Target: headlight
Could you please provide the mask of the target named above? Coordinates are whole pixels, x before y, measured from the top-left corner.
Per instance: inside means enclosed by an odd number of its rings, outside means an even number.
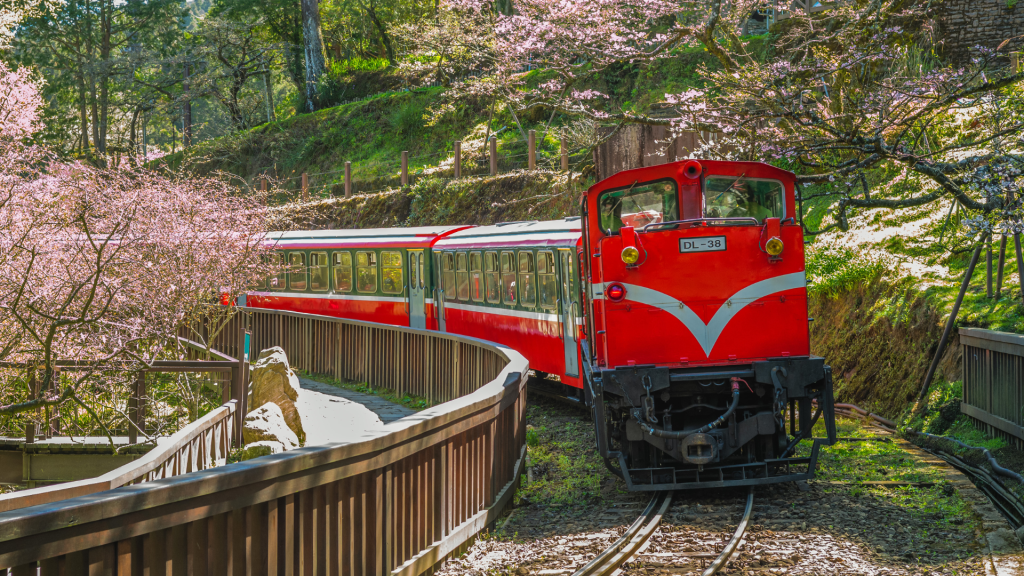
[[[628,265],[632,265],[636,263],[639,259],[639,252],[637,248],[633,246],[627,246],[622,250],[621,254],[621,258],[624,263]]]
[[[767,242],[765,246],[766,252],[773,257],[781,254],[784,248],[784,244],[782,240],[778,237],[771,237]]]

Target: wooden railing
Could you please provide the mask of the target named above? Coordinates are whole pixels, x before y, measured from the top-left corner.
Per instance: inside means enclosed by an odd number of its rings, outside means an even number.
[[[515,492],[525,451],[526,360],[514,350],[474,339],[424,331],[292,313],[254,310],[251,314],[254,351],[279,344],[296,367],[426,396],[443,403],[342,443],[301,449],[54,503],[0,513],[0,565],[15,576],[61,574],[296,574],[411,575],[427,573],[494,520]]]
[[[1018,447],[1024,447],[1024,335],[972,328],[961,328],[959,332],[963,353],[963,399],[961,403],[961,412],[971,417],[980,428],[993,436],[1000,437]]]
[[[141,458],[96,478],[60,484],[0,495],[0,512],[55,502],[135,484],[206,469],[218,460],[225,459],[232,444],[232,417],[235,411],[235,401],[231,401],[197,420],[163,441]]]

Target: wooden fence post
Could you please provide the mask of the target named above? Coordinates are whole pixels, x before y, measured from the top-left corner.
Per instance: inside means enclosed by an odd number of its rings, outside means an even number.
[[[458,180],[461,176],[461,141],[454,141],[454,178]]]
[[[986,295],[989,299],[993,298],[993,259],[991,237],[991,235],[985,244],[986,258]]]
[[[1010,66],[1011,74],[1018,74],[1021,70],[1021,52],[1015,52],[1010,54]]]
[[[409,155],[408,151],[402,151],[401,156],[401,184],[403,187],[408,185],[408,163]]]
[[[497,173],[497,159],[496,138],[492,135],[489,142],[490,170],[490,175],[495,176]]]
[[[528,133],[528,170],[536,170],[536,134],[535,130],[530,130]]]
[[[264,193],[268,191],[268,181],[266,177],[265,176],[261,176],[260,186],[260,190]]]
[[[144,371],[139,371],[136,376],[136,380],[131,394],[128,401],[129,419],[131,423],[128,430],[129,444],[135,444],[138,440],[138,430],[145,430],[144,399],[146,384],[146,377]]]
[[[345,198],[350,198],[352,193],[351,178],[351,162],[347,161],[346,160],[344,168],[344,182]]]
[[[303,172],[301,178],[302,198],[303,202],[308,201],[308,186],[309,188],[308,173]]]
[[[569,165],[569,158],[567,146],[565,139],[564,134],[560,142],[561,169],[563,171],[568,171]]]

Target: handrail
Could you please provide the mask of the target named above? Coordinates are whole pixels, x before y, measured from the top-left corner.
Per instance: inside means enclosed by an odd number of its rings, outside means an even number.
[[[224,458],[231,444],[232,427],[227,425],[235,411],[236,402],[232,400],[183,428],[140,458],[95,478],[47,486],[0,495],[0,512],[52,503],[154,479],[156,472],[162,478],[206,468],[211,458],[205,456]],[[189,459],[185,466],[173,466],[169,471],[166,465],[180,459],[186,455]],[[183,449],[191,449],[198,439],[203,441],[201,451],[182,454]],[[223,430],[218,442],[214,436],[218,427]]]
[[[39,567],[44,576],[55,566],[84,562],[131,567],[129,574],[141,574],[144,568],[181,572],[228,573],[227,566],[254,573],[283,573],[274,569],[304,564],[314,572],[414,576],[428,572],[496,520],[514,494],[524,461],[526,382],[529,364],[521,354],[503,346],[463,336],[291,312],[249,309],[254,351],[281,345],[293,367],[343,377],[354,376],[367,383],[434,397],[442,403],[346,441],[292,451],[61,501],[0,513],[0,568],[15,567],[14,576],[20,576],[23,567]]]

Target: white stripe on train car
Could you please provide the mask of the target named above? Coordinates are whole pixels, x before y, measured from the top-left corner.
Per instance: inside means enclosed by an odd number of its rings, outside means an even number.
[[[658,291],[639,285],[620,283],[626,290],[626,300],[640,303],[661,309],[672,315],[684,325],[698,341],[708,356],[725,328],[735,315],[747,305],[763,297],[790,289],[806,287],[806,279],[804,271],[769,278],[744,287],[725,301],[731,305],[722,304],[706,325],[695,312],[681,301]],[[616,282],[592,285],[599,288],[603,286],[601,295],[595,295],[595,299],[604,299],[603,291]]]
[[[525,318],[542,321],[558,322],[558,314],[540,313],[489,307],[466,304],[452,303],[445,303],[444,308],[473,312],[503,316]]]
[[[405,302],[407,298],[399,296],[395,297],[385,296],[366,296],[339,294],[323,293],[301,293],[279,292],[250,292],[249,294],[254,296],[271,297],[302,298],[307,298],[337,300],[370,301],[395,302]]]

